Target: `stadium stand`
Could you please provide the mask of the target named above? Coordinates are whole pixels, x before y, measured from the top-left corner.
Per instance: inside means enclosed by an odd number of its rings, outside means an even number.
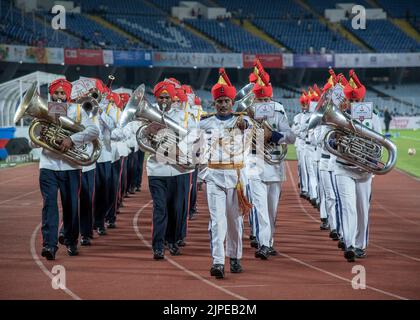
[[[310,47],[314,48],[314,52],[320,52],[321,48],[325,48],[326,52],[331,52],[331,51],[344,53],[359,52],[362,50],[349,41],[345,39],[339,34],[332,31],[326,26],[315,19],[295,20],[297,19],[287,20],[278,20],[256,19],[254,22],[256,26],[263,30],[269,35],[294,52],[299,53],[307,53]]]
[[[339,3],[356,3],[365,7],[366,8],[370,8],[372,7],[367,0],[360,0],[356,1],[352,0],[339,0],[341,1],[333,0],[305,0],[305,2],[319,14],[324,16],[325,9],[335,9],[338,2]]]
[[[391,22],[384,19],[380,19],[376,20],[366,20],[366,29],[360,29],[356,30],[352,28],[351,21],[345,21],[342,23],[344,27],[376,51],[379,52],[414,52],[420,50],[420,44],[416,41],[408,36]]]
[[[84,0],[81,4],[82,12],[95,13],[120,14],[140,15],[151,16],[159,16],[164,15],[162,12],[151,6],[144,1],[140,0],[128,0],[122,1],[116,5],[114,0],[101,0],[99,4],[97,0]]]
[[[34,15],[24,13],[6,3],[2,4],[0,16],[3,26],[0,30],[9,42],[12,38],[14,43],[29,45],[36,45],[54,47],[63,47],[76,48],[80,47],[82,41],[81,40],[62,31],[57,31],[51,28],[51,25],[47,23],[43,23]]]
[[[216,50],[210,43],[196,36],[180,26],[174,24],[164,17],[155,17],[119,15],[106,15],[105,18],[127,32],[137,37],[154,48],[162,50],[166,50],[190,52],[215,52]]]
[[[420,5],[419,1],[407,0],[400,0],[396,1],[392,0],[377,0],[377,2],[391,17],[398,18],[405,18],[409,19],[415,17],[420,18]]]
[[[280,51],[279,49],[246,31],[239,26],[226,19],[222,20],[186,19],[185,22],[195,28],[217,41],[234,52],[255,53],[276,53]]]

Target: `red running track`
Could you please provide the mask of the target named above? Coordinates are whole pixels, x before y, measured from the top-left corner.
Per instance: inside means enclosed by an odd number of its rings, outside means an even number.
[[[232,274],[227,271],[225,280],[217,280],[209,276],[211,261],[208,230],[208,212],[204,192],[199,192],[198,203],[198,218],[190,223],[187,246],[183,248],[181,256],[171,257],[168,252],[164,261],[153,261],[151,251],[151,204],[146,179],[141,192],[127,199],[118,217],[116,229],[108,230],[108,235],[95,238],[91,247],[80,247],[80,256],[68,257],[65,248],[60,247],[55,261],[47,261],[40,257],[41,244],[40,225],[42,202],[38,186],[38,170],[36,164],[0,170],[0,299],[246,299],[420,299],[420,182],[396,170],[385,176],[374,177],[370,230],[370,242],[367,259],[358,261],[354,264],[348,263],[334,241],[329,239],[328,232],[319,230],[319,215],[307,202],[299,198],[296,185],[296,162],[288,162],[286,166],[288,179],[284,184],[278,215],[275,246],[280,254],[265,261],[254,258],[254,250],[249,247],[247,222],[245,226],[243,267],[244,274]],[[67,290],[54,290],[51,284],[51,269],[57,265],[65,266]],[[353,289],[351,281],[355,275],[351,269],[356,265],[362,265],[366,271],[366,289]]]

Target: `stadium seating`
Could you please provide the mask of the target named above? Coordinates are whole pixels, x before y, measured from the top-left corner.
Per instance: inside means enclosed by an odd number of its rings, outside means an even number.
[[[361,49],[357,47],[352,43],[344,38],[339,34],[333,32],[317,20],[313,19],[299,20],[281,20],[255,19],[254,24],[259,28],[294,52],[299,53],[307,53],[310,46],[313,47],[315,52],[320,52],[322,47],[325,47],[327,52],[359,52]]]
[[[351,21],[346,21],[342,23],[346,28],[369,46],[378,52],[412,52],[420,50],[420,44],[408,36],[391,22],[384,19],[378,20],[367,20],[366,25],[366,29],[360,29],[356,30],[352,28]]]
[[[119,14],[133,14],[149,16],[157,16],[164,14],[160,11],[141,0],[126,0],[118,2],[118,4],[113,0],[103,0],[99,1],[95,0],[85,0],[81,2],[82,12],[96,13]]]
[[[221,7],[225,7],[229,11],[246,17],[265,18],[279,19],[292,18],[296,18],[303,17],[309,13],[302,7],[292,0],[273,1],[271,0],[245,1],[241,0],[215,0]]]
[[[234,24],[228,20],[218,21],[219,20],[191,19],[187,19],[185,22],[209,36],[234,52],[255,53],[275,53],[280,51],[279,49],[248,32],[239,26]]]
[[[366,8],[371,8],[372,6],[365,0],[357,0],[359,1],[351,0],[339,0],[341,1],[333,0],[304,0],[307,4],[321,15],[324,15],[325,9],[335,9],[337,3],[349,3],[361,5],[365,7]]]
[[[85,41],[90,46],[95,46],[112,49],[133,49],[142,48],[141,44],[130,42],[129,38],[117,32],[103,26],[83,14],[66,14],[66,28]],[[48,20],[49,21],[51,19],[52,15],[48,13],[44,13]]]
[[[66,47],[75,48],[80,47],[81,40],[74,37],[61,31],[57,31],[51,28],[51,25],[47,23],[41,23],[38,19],[29,14],[23,14],[14,7],[4,6],[1,11],[0,20],[8,26],[2,30],[3,35],[10,39],[15,39],[18,43],[28,45],[38,45],[41,41],[43,46],[54,47]]]
[[[216,52],[215,48],[208,42],[196,36],[180,26],[175,25],[170,22],[164,17],[159,18],[155,17],[121,15],[120,15],[106,15],[106,19],[118,26],[127,32],[134,35],[143,41],[157,49],[188,52]]]
[[[412,18],[416,15],[418,20],[420,17],[420,2],[413,0],[397,0],[399,1],[391,0],[377,0],[377,3],[391,16],[397,18]]]

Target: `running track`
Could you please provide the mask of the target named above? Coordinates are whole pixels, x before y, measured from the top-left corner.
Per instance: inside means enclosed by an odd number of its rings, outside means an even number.
[[[38,170],[36,164],[0,170],[0,299],[244,299],[420,299],[420,182],[396,170],[385,176],[374,177],[368,258],[356,262],[365,267],[367,288],[363,290],[354,290],[351,285],[353,264],[346,262],[336,243],[328,238],[328,232],[319,230],[319,215],[306,201],[299,199],[296,184],[296,162],[288,162],[286,166],[288,179],[284,184],[279,210],[276,234],[276,248],[281,254],[266,261],[262,261],[253,257],[254,250],[249,247],[247,222],[245,224],[243,274],[226,273],[226,279],[216,280],[208,275],[211,263],[208,230],[208,212],[205,199],[205,192],[199,192],[198,218],[190,223],[186,247],[182,248],[183,256],[171,257],[168,252],[164,261],[153,261],[151,251],[151,198],[144,180],[142,190],[126,200],[117,221],[117,229],[109,230],[107,236],[95,238],[91,247],[81,247],[79,257],[68,257],[65,248],[60,247],[55,261],[47,261],[40,256],[41,245],[40,224],[42,202],[38,186]],[[54,290],[51,285],[51,271],[54,265],[63,265],[66,270],[67,290]]]

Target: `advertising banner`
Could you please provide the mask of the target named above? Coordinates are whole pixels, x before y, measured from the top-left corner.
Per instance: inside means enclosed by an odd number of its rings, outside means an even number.
[[[327,68],[334,65],[334,59],[332,54],[323,54],[325,55],[317,54],[308,54],[304,55],[300,54],[294,54],[293,57],[293,67],[298,68]]]
[[[395,117],[391,120],[390,125],[390,129],[420,129],[420,117]]]
[[[243,63],[242,54],[230,53],[188,53],[166,52],[153,52],[153,66],[170,67],[188,67],[207,68],[211,67],[216,68],[220,67],[233,68],[242,67]]]
[[[265,68],[283,68],[283,59],[281,54],[249,54],[243,54],[243,67],[246,68],[252,68],[254,63],[255,58],[258,58],[264,67]]]
[[[420,67],[420,53],[371,53],[367,54],[335,54],[335,67],[350,68],[369,68],[392,67]]]
[[[104,65],[102,50],[84,49],[65,49],[65,58],[64,60],[65,64],[92,65]]]
[[[152,53],[149,51],[122,51],[116,50],[118,51],[113,51],[113,63],[114,65],[123,66],[150,66],[152,63]]]

